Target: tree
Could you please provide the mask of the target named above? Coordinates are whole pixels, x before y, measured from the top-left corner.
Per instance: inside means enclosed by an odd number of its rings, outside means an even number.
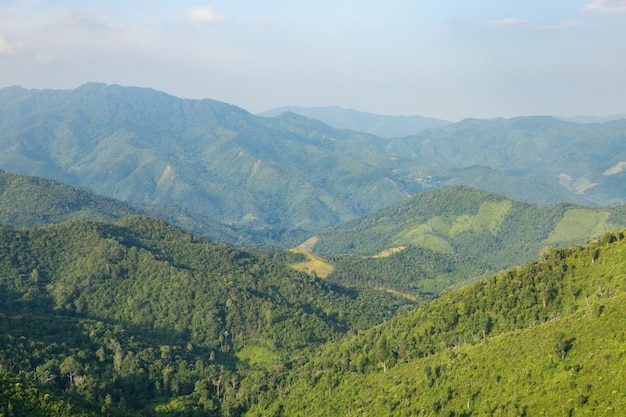
[[[554,349],[556,356],[560,359],[564,359],[567,353],[572,347],[573,339],[566,339],[564,332],[559,332],[555,334],[555,340]]]

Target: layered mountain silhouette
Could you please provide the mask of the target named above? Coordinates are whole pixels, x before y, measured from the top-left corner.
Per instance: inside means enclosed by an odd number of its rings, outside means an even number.
[[[336,128],[289,112],[274,118],[257,117],[238,107],[211,100],[184,100],[151,89],[88,84],[73,90],[28,90],[17,87],[0,89],[0,128],[0,170],[47,177],[85,187],[98,193],[135,204],[179,206],[216,221],[258,229],[298,229],[314,231],[372,212],[423,190],[453,182],[499,192],[502,177],[508,179],[507,196],[525,201],[552,203],[549,196],[556,193],[560,200],[606,203],[623,201],[626,157],[620,148],[626,129],[626,120],[581,125],[550,118],[526,118],[487,121],[469,120],[420,132],[417,136],[392,139]],[[481,165],[494,171],[470,171]]]

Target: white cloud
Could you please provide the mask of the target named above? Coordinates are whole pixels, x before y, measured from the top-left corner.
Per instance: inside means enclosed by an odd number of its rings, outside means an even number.
[[[499,19],[491,20],[488,22],[490,25],[499,26],[515,26],[524,24],[528,23],[526,21],[521,19],[515,18],[506,18],[502,19]]]
[[[21,41],[8,38],[2,34],[0,34],[0,55],[6,55],[13,54],[20,50],[24,48],[24,44]]]
[[[592,2],[586,5],[584,9],[585,11],[605,13],[626,13],[626,0],[593,0]]]
[[[218,24],[230,20],[230,16],[228,15],[218,13],[210,7],[195,7],[187,10],[187,18],[192,21],[210,24]]]

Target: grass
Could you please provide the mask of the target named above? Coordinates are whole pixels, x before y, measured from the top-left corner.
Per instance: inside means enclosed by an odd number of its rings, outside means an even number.
[[[370,257],[371,258],[376,259],[389,257],[402,251],[406,249],[406,246],[400,246],[398,247],[393,247],[382,251],[378,254]]]
[[[394,295],[399,296],[411,301],[415,302],[418,300],[415,296],[405,293],[394,290],[389,288],[381,287],[376,287],[375,289],[379,291],[386,292]]]
[[[242,349],[238,351],[236,355],[239,360],[246,362],[253,366],[255,365],[272,366],[278,363],[278,355],[270,349],[264,346],[249,344]]]
[[[286,404],[285,415],[405,416],[412,415],[523,415],[534,416],[563,415],[606,416],[619,415],[626,407],[626,354],[623,318],[626,314],[626,297],[621,294],[615,298],[600,300],[605,308],[599,316],[594,313],[593,304],[567,317],[484,340],[472,345],[461,345],[433,355],[394,367],[386,372],[380,371],[364,375],[353,372],[343,373],[341,379],[329,385],[324,378],[320,378],[321,383],[301,388],[298,403]],[[563,359],[555,353],[555,336],[562,332],[571,343],[571,347]]]
[[[449,231],[449,236],[453,237],[461,233],[473,230],[480,233],[488,233],[494,236],[498,233],[507,213],[511,209],[512,203],[509,199],[499,202],[484,202],[480,207],[477,215],[464,215],[458,216]]]
[[[434,228],[428,224],[420,224],[410,228],[395,236],[394,243],[399,246],[412,245],[425,248],[440,253],[453,253],[454,251],[451,245],[444,239],[432,233]]]
[[[570,209],[564,213],[563,218],[557,224],[554,229],[550,234],[545,243],[549,244],[567,241],[578,241],[584,236],[592,237],[601,235],[611,229],[606,222],[610,214],[605,211],[599,211],[588,209]]]
[[[313,236],[298,246],[297,248],[300,249],[305,252],[310,253],[313,251],[313,248],[318,241],[320,239],[316,236]]]
[[[512,206],[512,200],[504,200],[499,202],[484,202],[481,206],[475,218],[475,224],[482,229],[486,229],[491,234],[495,236],[500,230],[502,224],[507,214]]]
[[[321,278],[326,278],[334,271],[334,267],[322,258],[311,253],[303,249],[302,245],[289,251],[296,253],[303,254],[308,259],[305,261],[289,265],[294,269],[298,271],[310,274],[314,274]]]

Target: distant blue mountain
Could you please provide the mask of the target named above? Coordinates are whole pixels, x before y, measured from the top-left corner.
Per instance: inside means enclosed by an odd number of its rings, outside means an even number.
[[[274,117],[286,112],[290,112],[321,121],[336,128],[352,130],[369,133],[386,138],[409,136],[430,128],[445,126],[452,123],[448,121],[416,115],[408,116],[398,116],[374,114],[335,106],[321,107],[308,107],[288,106],[266,111],[258,115],[265,117]]]
[[[583,124],[590,123],[604,123],[610,121],[622,119],[626,119],[626,114],[616,114],[602,117],[596,116],[589,116],[583,115],[568,117],[558,117],[559,120],[566,121]]]

